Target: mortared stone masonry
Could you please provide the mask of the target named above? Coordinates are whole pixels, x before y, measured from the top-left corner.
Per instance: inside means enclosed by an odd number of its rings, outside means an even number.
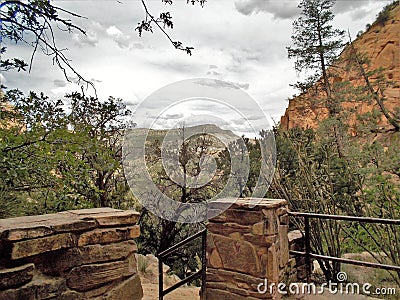
[[[276,291],[264,293],[259,293],[257,287],[267,280],[268,284],[277,284],[287,278],[289,255],[288,228],[289,220],[287,209],[287,202],[283,200],[255,199],[239,199],[228,209],[218,216],[210,220],[207,225],[208,232],[207,241],[207,268],[205,293],[201,298],[209,300],[280,299],[280,295]],[[211,204],[218,210],[218,201]]]
[[[106,208],[69,211],[53,214],[5,219],[0,220],[0,300],[22,299],[26,300],[47,299],[60,299],[67,300],[84,299],[137,300],[143,297],[142,287],[137,270],[135,255],[137,249],[134,239],[140,235],[140,230],[138,224],[139,214],[135,211],[126,211]]]

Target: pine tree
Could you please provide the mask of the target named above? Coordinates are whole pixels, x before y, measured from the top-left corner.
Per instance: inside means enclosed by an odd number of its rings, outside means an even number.
[[[294,32],[292,36],[293,47],[288,47],[288,58],[296,58],[295,68],[298,73],[310,70],[314,73],[306,79],[305,82],[297,82],[294,86],[305,93],[311,86],[321,87],[325,98],[324,108],[326,107],[333,122],[333,133],[339,157],[344,157],[341,122],[339,113],[341,108],[340,104],[343,99],[335,97],[332,85],[330,81],[330,68],[336,60],[338,56],[338,51],[344,47],[342,40],[345,33],[341,30],[333,28],[331,23],[334,17],[332,10],[335,0],[303,0],[298,6],[302,11],[301,16],[293,22],[293,26]]]
[[[309,70],[314,71],[313,75],[309,76],[304,83],[296,83],[295,86],[303,91],[315,83],[322,76],[324,90],[328,98],[332,93],[329,81],[328,67],[336,60],[338,51],[344,47],[342,40],[344,36],[344,31],[338,29],[334,29],[331,23],[334,17],[332,12],[332,8],[335,2],[334,0],[303,0],[298,6],[302,11],[301,16],[293,22],[293,28],[294,32],[292,36],[294,47],[288,47],[288,58],[296,58],[295,68],[298,73]]]

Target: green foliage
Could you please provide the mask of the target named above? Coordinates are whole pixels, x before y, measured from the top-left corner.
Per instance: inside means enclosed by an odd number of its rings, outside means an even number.
[[[115,199],[123,199],[128,189],[120,166],[121,154],[120,138],[126,125],[123,118],[130,113],[119,99],[110,98],[104,102],[92,97],[86,97],[78,93],[68,95],[66,100],[52,100],[42,94],[38,95],[32,91],[27,97],[17,90],[10,90],[1,98],[0,149],[0,184],[3,194],[2,201],[9,203],[3,209],[2,215],[25,214],[39,214],[70,209],[111,205]],[[10,202],[7,198],[19,203],[19,208],[14,207],[14,212],[9,211]],[[66,108],[69,102],[70,108]]]
[[[141,216],[139,222],[141,230],[141,234],[139,238],[137,238],[138,252],[145,255],[148,254],[156,254],[164,250],[196,233],[202,229],[202,224],[191,224],[193,225],[171,222],[166,220],[162,220],[144,208],[140,208]],[[201,240],[198,239],[176,251],[167,258],[165,262],[171,269],[174,274],[181,278],[185,278],[194,272],[199,269],[198,263],[198,259],[201,255]]]
[[[10,194],[4,187],[0,187],[0,219],[2,218],[6,218],[17,214],[19,210],[19,206],[20,204],[16,196]]]
[[[166,262],[171,268],[171,273],[176,275],[181,278],[189,276],[197,271],[202,267],[199,264],[199,259],[201,256],[202,251],[201,242],[201,238],[198,238],[182,247],[167,258]],[[184,228],[176,238],[176,243],[183,240],[188,237],[196,233],[202,229],[202,226],[195,226],[185,226]],[[199,286],[201,282],[200,279],[198,279],[191,284]]]
[[[153,182],[158,186],[161,191],[170,198],[183,203],[194,203],[201,202],[214,196],[223,188],[223,180],[219,174],[218,170],[213,174],[211,180],[206,180],[207,184],[198,186],[197,181],[192,180],[190,185],[187,178],[192,177],[201,176],[202,169],[208,169],[213,165],[215,152],[213,148],[215,141],[210,135],[204,134],[196,135],[189,138],[185,138],[185,128],[180,128],[176,134],[178,139],[183,139],[182,144],[179,150],[167,147],[161,150],[162,144],[158,139],[147,143],[146,148],[146,159],[148,170]],[[174,157],[176,151],[178,151],[179,159],[177,168],[175,170],[169,169],[170,174],[167,174],[162,162]],[[174,177],[183,179],[178,183],[173,180]],[[211,175],[204,171],[205,176]],[[195,180],[203,180],[199,177]],[[171,172],[173,173],[171,178]],[[180,175],[185,174],[185,176]]]
[[[311,70],[315,72],[308,78],[304,84],[299,83],[295,85],[303,92],[319,79],[320,76],[326,76],[326,69],[337,59],[337,53],[343,46],[342,39],[344,35],[344,31],[332,28],[331,22],[334,17],[332,10],[335,1],[331,0],[304,0],[298,5],[302,12],[300,17],[293,22],[293,36],[292,34],[293,47],[287,47],[289,58],[295,58],[295,68],[298,73],[303,72],[307,70]],[[328,79],[324,78],[325,82]]]
[[[217,162],[218,166],[222,171],[222,177],[226,182],[229,178],[233,179],[235,187],[232,187],[236,190],[239,197],[251,197],[258,180],[260,172],[262,156],[259,141],[256,139],[253,140],[242,136],[244,142],[243,146],[238,139],[232,142],[220,152],[218,154]],[[245,162],[246,168],[235,168],[233,167],[230,153],[235,154],[241,163]]]
[[[345,130],[341,132],[346,145],[344,157],[340,157],[335,149],[336,145],[333,134],[329,132],[332,127],[332,119],[327,119],[316,131],[310,130],[294,129],[284,132],[278,130],[276,138],[277,146],[277,168],[272,186],[271,197],[288,199],[292,210],[328,214],[351,215],[395,219],[400,219],[400,191],[399,178],[400,154],[398,150],[400,146],[400,141],[398,133],[391,134],[386,138],[372,143],[360,144],[358,139],[351,139]],[[400,231],[398,226],[331,221],[311,220],[312,242],[313,251],[320,254],[340,257],[343,253],[367,251],[381,263],[398,265],[400,261]],[[336,274],[340,269],[339,265],[332,265],[319,261],[321,267],[327,279],[334,279]],[[304,228],[302,222],[294,219],[293,227]],[[400,283],[400,277],[391,275],[393,281]],[[376,254],[384,252],[384,256]]]
[[[391,14],[391,12],[395,7],[399,6],[399,2],[400,1],[396,0],[391,3],[387,5],[379,12],[375,21],[373,24],[379,24],[380,26],[384,26],[389,19]]]
[[[162,145],[158,139],[151,138],[146,144],[146,155],[147,169],[154,183],[163,194],[177,201],[184,203],[196,203],[204,201],[213,197],[220,191],[224,183],[224,179],[220,176],[220,172],[216,171],[212,178],[205,185],[187,184],[186,178],[197,176],[201,173],[202,168],[206,168],[213,160],[215,141],[212,137],[206,134],[201,134],[186,138],[185,135],[186,130],[184,127],[176,130],[176,138],[183,141],[180,149],[165,149],[161,150]],[[185,224],[161,219],[144,208],[140,208],[141,212],[140,224],[141,228],[141,235],[138,239],[139,252],[143,254],[156,254],[165,250],[180,241],[196,233],[202,228],[201,224],[193,225]],[[168,264],[176,275],[182,278],[187,276],[196,271],[199,267],[195,256],[200,256],[201,250],[199,244],[199,240],[176,252],[166,260],[166,264]],[[179,169],[186,175],[181,179],[184,181],[174,181],[170,172],[168,175],[163,164],[163,159],[167,159],[171,156],[175,154],[175,150],[179,152],[179,157],[178,164],[174,170],[169,170],[171,173]]]

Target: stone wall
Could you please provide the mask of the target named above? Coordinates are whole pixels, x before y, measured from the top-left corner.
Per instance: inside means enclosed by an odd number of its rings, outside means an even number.
[[[210,220],[207,226],[208,231],[207,250],[208,261],[206,281],[206,291],[202,299],[213,300],[271,299],[280,299],[280,295],[274,290],[270,293],[259,293],[257,289],[258,285],[264,283],[266,278],[269,285],[273,283],[277,284],[285,278],[289,258],[288,239],[288,225],[287,202],[283,200],[258,199],[256,207],[250,207],[250,199],[240,199],[222,214]],[[218,207],[218,203],[213,203],[214,207]]]
[[[306,282],[307,275],[306,270],[305,257],[301,257],[292,255],[289,256],[289,261],[287,266],[287,270],[286,279],[289,283],[302,282]],[[289,247],[290,250],[299,251],[305,251],[304,244],[305,240],[304,235],[300,230],[293,230],[288,233],[288,237]]]
[[[133,239],[139,236],[140,232],[137,222],[139,217],[138,213],[134,211],[125,211],[108,208],[93,209],[70,211],[47,215],[15,218],[0,220],[0,300],[25,299],[62,299],[66,300],[85,299],[134,300],[142,298],[143,294],[139,276],[137,270],[135,255],[137,248]]]

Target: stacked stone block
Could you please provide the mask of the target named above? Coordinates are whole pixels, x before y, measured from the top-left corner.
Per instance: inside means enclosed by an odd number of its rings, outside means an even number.
[[[289,260],[287,267],[287,279],[289,284],[297,282],[305,282],[307,277],[306,270],[305,257],[290,255]],[[293,230],[288,233],[288,237],[289,247],[290,250],[299,251],[304,251],[304,234],[299,230]]]
[[[288,225],[287,202],[283,200],[253,199],[239,199],[228,209],[220,215],[210,220],[207,226],[208,231],[207,250],[208,261],[206,281],[206,291],[202,299],[213,300],[274,299],[281,299],[275,288],[272,293],[260,294],[256,288],[267,279],[268,285],[277,284],[284,279],[287,263],[289,258],[288,239]],[[218,201],[211,205],[218,210]],[[222,204],[228,200],[221,200]]]
[[[137,222],[139,217],[138,213],[134,211],[126,211],[107,208],[70,211],[47,215],[14,218],[0,220],[0,300],[24,299],[28,300],[47,299],[62,299],[66,300],[85,299],[116,299],[120,300],[129,299],[136,300],[142,298],[143,294],[135,259],[136,245],[133,239],[139,236],[140,232]]]

